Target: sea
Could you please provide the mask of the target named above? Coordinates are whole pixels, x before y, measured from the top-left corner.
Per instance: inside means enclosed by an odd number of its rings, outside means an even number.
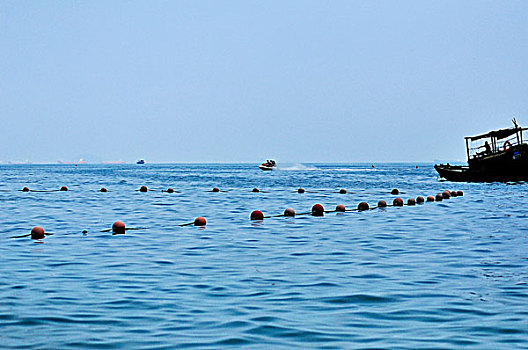
[[[524,183],[458,183],[441,181],[431,164],[400,164],[290,164],[268,172],[260,171],[256,164],[158,164],[0,165],[0,349],[458,349],[528,349],[528,185]],[[462,191],[464,195],[418,205],[391,206],[396,196],[406,200],[445,191]],[[34,226],[42,226],[49,235],[39,241],[26,236]],[[328,210],[322,218],[307,214],[316,202]],[[116,236],[109,231],[118,219],[130,230]],[[207,219],[207,226],[184,225],[201,216]],[[261,210],[266,217],[259,221],[249,219],[253,210]],[[301,216],[278,217],[290,206]],[[355,210],[360,202],[367,202],[371,210]],[[390,206],[376,209],[379,200],[385,200]],[[351,211],[333,211],[341,203]],[[139,192],[140,186],[148,186],[149,192]],[[58,191],[64,185],[69,191]]]

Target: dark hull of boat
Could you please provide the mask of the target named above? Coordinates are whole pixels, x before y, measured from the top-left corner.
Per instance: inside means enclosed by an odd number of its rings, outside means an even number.
[[[259,168],[260,169],[264,171],[270,171],[274,169],[274,167],[270,167],[262,165],[260,165]]]
[[[493,182],[528,181],[528,144],[522,144],[512,147],[505,151],[477,158],[470,159],[468,166],[438,165],[434,166],[441,177],[449,181],[468,182]]]

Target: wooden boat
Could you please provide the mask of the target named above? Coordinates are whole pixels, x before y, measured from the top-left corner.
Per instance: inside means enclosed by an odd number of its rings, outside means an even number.
[[[486,182],[499,181],[503,182],[512,181],[528,181],[528,144],[524,143],[523,138],[523,134],[528,128],[519,127],[515,119],[513,128],[495,130],[481,135],[465,137],[467,158],[467,166],[444,164],[434,166],[441,177],[451,181],[478,182]]]
[[[263,163],[258,167],[262,170],[266,171],[270,171],[276,169],[276,162],[273,160],[267,160],[267,161]]]

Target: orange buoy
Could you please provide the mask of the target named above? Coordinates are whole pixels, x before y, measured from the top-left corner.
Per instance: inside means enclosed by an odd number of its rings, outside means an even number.
[[[214,187],[212,190],[212,192],[220,192],[219,188],[218,187]]]
[[[391,194],[396,195],[400,194],[399,193],[399,190],[395,188],[391,191]]]
[[[66,186],[62,186],[60,189],[60,191],[68,191],[68,188]]]
[[[295,210],[292,208],[286,208],[284,212],[284,216],[290,217],[294,217],[295,215]]]
[[[451,196],[449,191],[448,190],[444,190],[446,191],[443,191],[441,195],[442,195],[443,199],[449,199]]]
[[[112,227],[112,231],[114,235],[117,234],[125,234],[125,229],[126,231],[125,224],[121,221],[117,221],[113,223]]]
[[[401,198],[398,197],[393,200],[393,206],[403,206],[404,202],[402,198]]]
[[[299,193],[305,193],[305,189],[304,188],[300,188],[296,191]]]
[[[377,206],[379,207],[383,207],[381,208],[386,207],[387,207],[387,205],[386,201],[382,200],[381,200],[379,202],[378,200]]]
[[[457,196],[463,196],[464,195],[463,191],[459,191],[461,190],[457,191]]]
[[[431,195],[430,195],[428,196],[427,197],[427,202],[431,202],[435,201],[435,197]]]
[[[258,210],[254,210],[250,215],[250,219],[253,220],[263,220],[264,218],[264,214],[260,211]]]
[[[418,204],[424,203],[425,200],[424,197],[420,196],[419,195],[416,199],[416,203],[420,203]]]
[[[324,207],[320,204],[316,204],[312,207],[311,214],[314,216],[324,216]]]
[[[256,192],[254,193],[259,192],[260,192],[258,188],[254,188],[253,187],[252,192]]]
[[[29,188],[27,187],[25,187],[21,190],[24,192],[29,192]]]
[[[436,194],[435,199],[437,201],[442,201],[443,199],[443,195],[441,193],[437,193],[439,194]]]
[[[346,194],[347,192],[347,190],[345,189],[340,189],[339,192],[341,194]]]
[[[409,198],[407,202],[407,205],[412,206],[414,206],[416,204],[416,200],[413,198]]]
[[[45,238],[45,232],[43,228],[39,226],[35,226],[37,227],[32,228],[31,233],[31,238],[34,239],[41,239]]]
[[[338,212],[344,212],[346,211],[346,207],[342,204],[338,204],[340,205],[337,205],[335,211]]]
[[[139,190],[141,192],[148,192],[148,190],[147,186],[141,186]]]
[[[458,196],[457,191],[451,191],[449,192],[451,196],[452,197],[457,197]]]
[[[107,192],[107,189],[104,187],[103,186],[100,190],[100,192]]]
[[[174,189],[172,188],[168,188],[167,191],[169,193],[174,193]]]
[[[360,211],[368,210],[369,208],[369,204],[366,202],[360,202],[358,205],[357,209]]]
[[[194,222],[194,226],[205,226],[206,224],[206,219],[203,217],[199,217],[195,218]]]

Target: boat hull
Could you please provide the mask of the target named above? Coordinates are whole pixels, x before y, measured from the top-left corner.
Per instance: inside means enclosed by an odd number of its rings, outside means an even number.
[[[470,159],[467,166],[439,165],[434,166],[440,176],[446,180],[464,182],[493,182],[528,181],[528,145],[522,144],[512,147],[505,151],[482,157]]]

